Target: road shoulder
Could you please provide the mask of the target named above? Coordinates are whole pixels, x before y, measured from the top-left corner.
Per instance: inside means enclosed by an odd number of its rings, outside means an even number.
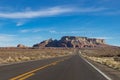
[[[89,59],[86,60],[95,66],[100,70],[103,72],[113,80],[117,80],[120,79],[120,72],[111,68],[107,66],[93,61]]]

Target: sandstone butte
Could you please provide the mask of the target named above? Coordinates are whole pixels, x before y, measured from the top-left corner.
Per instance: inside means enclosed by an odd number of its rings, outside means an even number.
[[[66,47],[71,48],[77,48],[92,47],[97,47],[106,45],[105,42],[105,40],[103,39],[89,38],[85,37],[71,36],[64,36],[59,40],[53,40],[51,39],[45,40],[37,44],[35,44],[34,43],[33,48],[37,48],[50,47],[65,47],[68,48]]]

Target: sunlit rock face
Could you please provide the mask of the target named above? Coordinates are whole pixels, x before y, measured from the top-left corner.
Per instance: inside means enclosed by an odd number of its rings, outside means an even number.
[[[33,47],[68,47],[75,48],[78,47],[76,48],[90,47],[94,47],[102,45],[106,44],[105,43],[104,39],[100,39],[92,38],[83,37],[69,36],[64,36],[59,40],[53,40],[51,39],[43,41],[40,43],[33,45]]]
[[[25,48],[26,46],[22,44],[18,44],[17,47],[20,48]]]

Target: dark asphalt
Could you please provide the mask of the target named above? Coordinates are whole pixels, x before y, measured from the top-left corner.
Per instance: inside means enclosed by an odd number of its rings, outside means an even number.
[[[69,56],[68,59],[66,59],[67,57],[58,58],[43,60],[27,62],[18,64],[11,65],[5,66],[1,66],[0,69],[0,80],[10,80],[12,78],[25,73],[41,67],[45,65],[49,64],[53,62],[58,61],[65,59],[65,60],[54,65],[50,66],[47,67],[42,69],[35,72],[34,71],[34,75],[31,76],[24,80],[108,80],[104,77],[97,71],[82,59],[80,56],[76,55],[74,56]],[[15,80],[19,80],[21,79],[17,79]]]

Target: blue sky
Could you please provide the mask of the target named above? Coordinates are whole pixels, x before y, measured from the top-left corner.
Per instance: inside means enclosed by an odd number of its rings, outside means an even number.
[[[51,38],[56,39],[61,39],[59,38],[66,35],[77,36],[83,36],[97,38],[101,38],[106,39],[106,43],[113,45],[115,45],[120,46],[120,31],[119,33],[120,27],[120,4],[119,6],[120,1],[118,0],[69,0],[11,0],[13,1],[7,0],[1,0],[0,3],[0,46],[15,46],[20,43],[28,46],[32,46],[33,44],[38,43],[43,40]]]

